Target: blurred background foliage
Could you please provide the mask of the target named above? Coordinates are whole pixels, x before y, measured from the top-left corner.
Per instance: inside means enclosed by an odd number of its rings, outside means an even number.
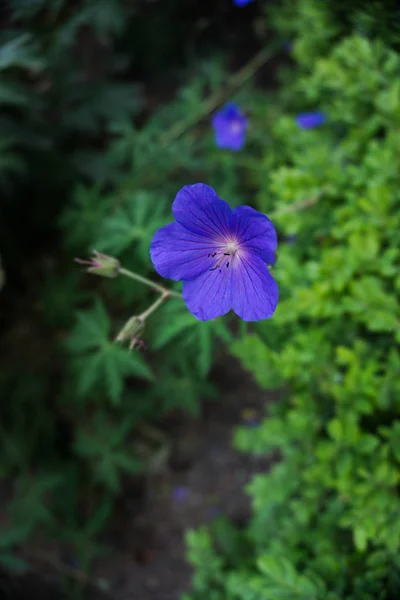
[[[400,419],[400,313],[399,309],[400,175],[400,9],[395,1],[356,2],[307,0],[251,3],[244,14],[230,2],[93,0],[9,0],[0,13],[0,251],[6,280],[1,292],[1,477],[11,498],[2,511],[0,562],[11,569],[24,568],[15,549],[40,531],[63,542],[86,567],[101,549],[96,542],[124,487],[124,477],[151,469],[165,454],[164,440],[150,436],[148,427],[176,408],[198,414],[201,400],[219,398],[208,377],[218,350],[225,346],[264,389],[281,389],[282,396],[257,429],[239,429],[234,436],[238,450],[263,455],[279,449],[280,459],[270,472],[256,476],[248,487],[254,508],[251,520],[242,530],[221,518],[212,527],[188,533],[189,557],[196,570],[190,600],[330,599],[370,600],[400,597]],[[127,279],[84,279],[71,261],[95,248],[116,256],[129,269],[154,277],[148,251],[153,232],[171,219],[171,202],[181,186],[200,181],[210,184],[232,205],[249,204],[271,216],[281,239],[274,274],[279,283],[281,301],[272,320],[237,329],[231,317],[200,325],[180,301],[171,299],[152,319],[145,331],[146,353],[130,353],[112,340],[127,319],[147,307],[155,293]],[[245,148],[238,154],[216,149],[209,117],[226,100],[235,100],[250,120]],[[317,110],[327,115],[324,126],[302,131],[294,119],[298,113]]]

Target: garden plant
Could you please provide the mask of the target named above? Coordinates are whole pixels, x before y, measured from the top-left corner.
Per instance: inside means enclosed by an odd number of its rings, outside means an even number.
[[[190,29],[193,13],[178,2],[123,1],[11,0],[4,14],[0,40],[0,300],[4,331],[1,344],[1,475],[8,501],[1,509],[0,565],[14,572],[30,568],[26,549],[43,536],[64,546],[85,574],[105,548],[100,539],[128,479],[148,473],[168,455],[163,436],[151,436],[176,409],[197,417],[206,401],[219,401],[219,391],[209,375],[220,351],[230,353],[262,390],[278,390],[280,400],[267,404],[262,422],[235,429],[232,440],[237,452],[275,457],[271,470],[257,474],[246,487],[253,507],[248,521],[240,527],[224,516],[187,533],[188,559],[194,567],[193,585],[184,600],[396,600],[400,593],[400,9],[396,1],[288,0],[273,2],[228,0],[216,8],[193,2],[200,27]],[[152,104],[147,75],[169,92]],[[224,47],[218,34],[231,23],[234,34]],[[251,37],[250,52],[237,53],[245,32]]]

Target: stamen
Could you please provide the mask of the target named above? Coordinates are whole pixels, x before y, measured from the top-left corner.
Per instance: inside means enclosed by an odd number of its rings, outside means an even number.
[[[221,264],[223,263],[225,255],[226,256],[230,256],[230,253],[223,253],[222,257],[220,259],[215,266],[215,267],[209,269],[209,271],[213,271],[217,269],[219,269],[220,274],[222,272],[220,268]],[[213,257],[218,253],[213,253],[215,254],[211,255]],[[229,265],[229,261],[227,265],[227,266]]]
[[[220,253],[220,252],[209,253],[207,256],[213,258],[219,254],[221,255],[214,267],[210,268],[209,267],[209,271],[214,271],[218,269],[221,274],[222,272],[222,267],[226,257],[235,256],[238,250],[238,244],[234,241],[230,241],[224,245],[223,249],[228,251]],[[228,259],[225,265],[227,269],[232,263],[232,259]]]

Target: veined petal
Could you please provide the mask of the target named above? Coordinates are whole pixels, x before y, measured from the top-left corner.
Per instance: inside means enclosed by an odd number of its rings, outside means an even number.
[[[232,231],[237,242],[243,248],[259,255],[266,263],[271,265],[275,263],[275,257],[274,253],[277,246],[277,234],[275,228],[269,218],[248,206],[239,206],[233,210],[232,217]]]
[[[150,248],[150,253],[151,259],[156,270],[161,276],[177,281],[196,277],[213,266],[216,260],[207,255],[216,251],[212,241],[204,237],[191,232],[177,223],[171,223],[157,231],[153,237]]]
[[[184,186],[178,193],[172,206],[172,211],[177,222],[181,225],[195,234],[214,240],[220,239],[229,235],[232,211],[228,203],[222,200],[210,186],[200,183],[198,184]]]
[[[224,129],[220,129],[216,131],[215,140],[216,146],[222,149],[227,148],[233,151],[239,151],[243,146],[245,142],[245,130],[236,131],[232,131],[228,128]]]
[[[272,316],[276,308],[278,300],[278,285],[271,275],[267,266],[259,255],[251,252],[249,252],[239,258],[239,264],[233,269],[232,278],[232,304],[234,312],[245,321],[256,321],[268,318]]]
[[[202,321],[206,321],[226,314],[232,307],[232,268],[221,268],[221,270],[207,271],[195,279],[184,281],[182,293],[183,298],[190,312],[198,319]]]

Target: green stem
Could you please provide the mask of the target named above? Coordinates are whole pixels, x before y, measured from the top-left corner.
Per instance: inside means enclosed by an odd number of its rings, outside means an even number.
[[[274,56],[279,47],[278,43],[274,42],[268,47],[263,49],[257,54],[237,72],[230,77],[225,87],[208,97],[202,105],[196,114],[176,123],[160,140],[160,147],[168,146],[173,141],[179,138],[211,113],[231,95],[235,91],[245,84],[264,65]]]
[[[287,214],[294,213],[304,210],[312,206],[317,203],[320,199],[323,193],[320,193],[315,196],[307,198],[302,201],[290,204],[269,214],[269,218],[274,219],[278,218]]]
[[[172,290],[169,290],[151,280],[146,278],[131,271],[122,267],[119,269],[119,273],[144,284],[159,292],[164,295],[182,298],[181,294]]]
[[[166,300],[170,294],[167,290],[148,308],[148,309],[141,314],[140,314],[138,318],[143,322]]]

